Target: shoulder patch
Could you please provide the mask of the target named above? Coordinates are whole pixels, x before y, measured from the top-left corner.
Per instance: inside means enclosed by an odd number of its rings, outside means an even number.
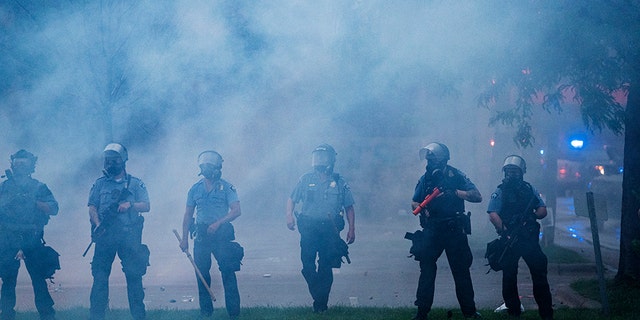
[[[456,168],[455,170],[456,170],[458,174],[464,178],[468,177],[467,176],[465,172],[461,170]]]
[[[496,199],[498,196],[499,195],[495,192],[491,194],[491,199]]]
[[[235,186],[231,184],[229,184],[229,189],[235,192],[236,190]]]
[[[141,189],[146,189],[146,184],[145,186],[144,182],[140,181],[140,184],[139,185]]]

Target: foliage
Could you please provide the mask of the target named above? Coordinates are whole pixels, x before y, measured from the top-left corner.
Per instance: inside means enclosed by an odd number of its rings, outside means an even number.
[[[533,145],[534,138],[532,134],[531,121],[536,106],[547,112],[561,112],[564,105],[579,105],[584,125],[591,131],[609,129],[618,135],[624,131],[624,108],[616,98],[616,94],[627,94],[633,71],[632,65],[636,56],[637,36],[627,31],[638,28],[637,7],[632,14],[629,9],[621,10],[616,1],[599,2],[547,1],[518,1],[500,8],[497,17],[516,16],[521,19],[520,23],[531,28],[519,28],[509,45],[496,59],[502,62],[503,67],[491,70],[491,80],[478,99],[478,105],[495,111],[489,125],[502,124],[518,128],[513,140],[517,146],[526,148]],[[632,1],[626,5],[639,6]]]
[[[640,318],[640,311],[637,307],[640,303],[640,283],[631,284],[609,280],[607,283],[607,296],[612,316],[615,318],[636,319]],[[571,287],[580,294],[592,300],[599,301],[600,297],[599,287],[597,279],[584,279],[571,284]]]
[[[496,50],[494,69],[484,70],[484,90],[478,99],[478,105],[493,110],[490,125],[503,124],[518,128],[513,140],[517,146],[524,148],[533,146],[532,116],[536,107],[540,106],[544,110],[561,112],[564,107],[579,107],[583,122],[590,131],[607,129],[617,134],[625,133],[624,169],[622,203],[620,264],[616,278],[631,280],[640,278],[640,256],[634,252],[631,242],[640,235],[640,222],[636,213],[640,203],[634,195],[640,170],[640,156],[638,152],[640,140],[639,116],[640,102],[637,86],[640,81],[640,35],[637,31],[640,27],[640,0],[618,0],[578,2],[568,0],[552,1],[528,0],[498,5],[498,0],[483,13],[500,21],[509,21],[508,17],[515,17],[517,27],[509,36],[510,42],[502,51]],[[626,107],[620,104],[627,99]]]

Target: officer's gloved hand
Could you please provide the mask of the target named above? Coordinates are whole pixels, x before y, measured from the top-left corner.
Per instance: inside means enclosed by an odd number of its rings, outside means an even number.
[[[442,194],[442,196],[451,197],[457,197],[456,190],[457,189],[441,187],[439,188]]]

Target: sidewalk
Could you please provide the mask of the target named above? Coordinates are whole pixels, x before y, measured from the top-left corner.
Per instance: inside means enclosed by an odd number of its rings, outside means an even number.
[[[575,251],[585,257],[590,262],[583,264],[563,264],[549,265],[549,283],[555,284],[556,290],[554,297],[554,303],[570,307],[601,308],[600,302],[587,299],[574,292],[569,286],[571,282],[581,279],[597,279],[597,271],[595,261],[595,252],[591,226],[589,218],[576,215],[572,198],[558,198],[555,226],[555,245]],[[617,271],[619,255],[620,233],[620,219],[609,219],[598,224],[598,234],[605,279],[613,278]],[[569,281],[563,281],[563,275],[569,275]]]

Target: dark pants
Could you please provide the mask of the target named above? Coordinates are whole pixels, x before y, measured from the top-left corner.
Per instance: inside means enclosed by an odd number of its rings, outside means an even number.
[[[95,320],[104,320],[109,298],[109,279],[116,253],[121,261],[127,284],[127,292],[130,311],[134,319],[138,320],[145,319],[146,315],[145,306],[143,301],[145,296],[142,281],[142,277],[146,272],[148,257],[142,259],[141,248],[142,225],[126,228],[113,228],[96,241],[92,265],[93,284],[90,295],[90,319]]]
[[[16,292],[16,288],[18,273],[21,261],[14,259],[19,249],[9,249],[4,251],[0,254],[2,257],[2,264],[0,274],[2,278],[2,287],[0,291],[0,310],[2,311],[0,319],[15,319]],[[45,277],[39,269],[35,266],[34,261],[38,260],[37,252],[42,252],[37,248],[22,249],[25,257],[25,265],[30,276],[35,297],[35,304],[41,319],[53,319],[55,314],[53,307],[54,301],[49,293]]]
[[[469,269],[472,263],[473,258],[468,243],[467,235],[460,230],[451,230],[442,226],[431,225],[424,229],[424,233],[426,244],[424,257],[420,261],[420,274],[416,297],[415,305],[418,306],[418,314],[425,317],[431,309],[433,303],[435,287],[435,281],[437,270],[437,261],[443,251],[445,251],[455,283],[456,295],[462,311],[465,316],[473,315],[476,311],[473,288]]]
[[[223,239],[199,234],[194,242],[194,259],[197,266],[209,287],[211,284],[211,278],[210,271],[212,264],[211,254],[213,254],[221,274],[227,312],[230,317],[235,317],[239,316],[240,310],[240,298],[235,271],[238,269],[232,266],[232,261],[227,261],[227,252],[223,251],[228,248],[227,244],[231,241],[233,237],[229,238],[227,237]],[[196,275],[196,280],[198,284],[200,310],[203,315],[209,315],[213,313],[213,303],[210,295],[206,288]]]
[[[299,231],[301,235],[300,245],[301,249],[302,274],[308,286],[309,291],[314,301],[313,304],[314,311],[321,312],[327,310],[328,300],[333,281],[333,276],[331,262],[331,257],[329,257],[330,244],[336,232],[335,228],[329,221],[314,221],[299,221]]]
[[[505,255],[504,260],[504,264],[502,286],[502,295],[509,313],[513,315],[518,315],[522,312],[520,308],[521,304],[517,284],[518,262],[521,256],[527,265],[530,271],[533,284],[533,294],[538,307],[539,314],[544,319],[553,318],[552,299],[547,278],[547,257],[542,251],[538,241],[538,234],[532,234],[526,237],[521,237]]]

